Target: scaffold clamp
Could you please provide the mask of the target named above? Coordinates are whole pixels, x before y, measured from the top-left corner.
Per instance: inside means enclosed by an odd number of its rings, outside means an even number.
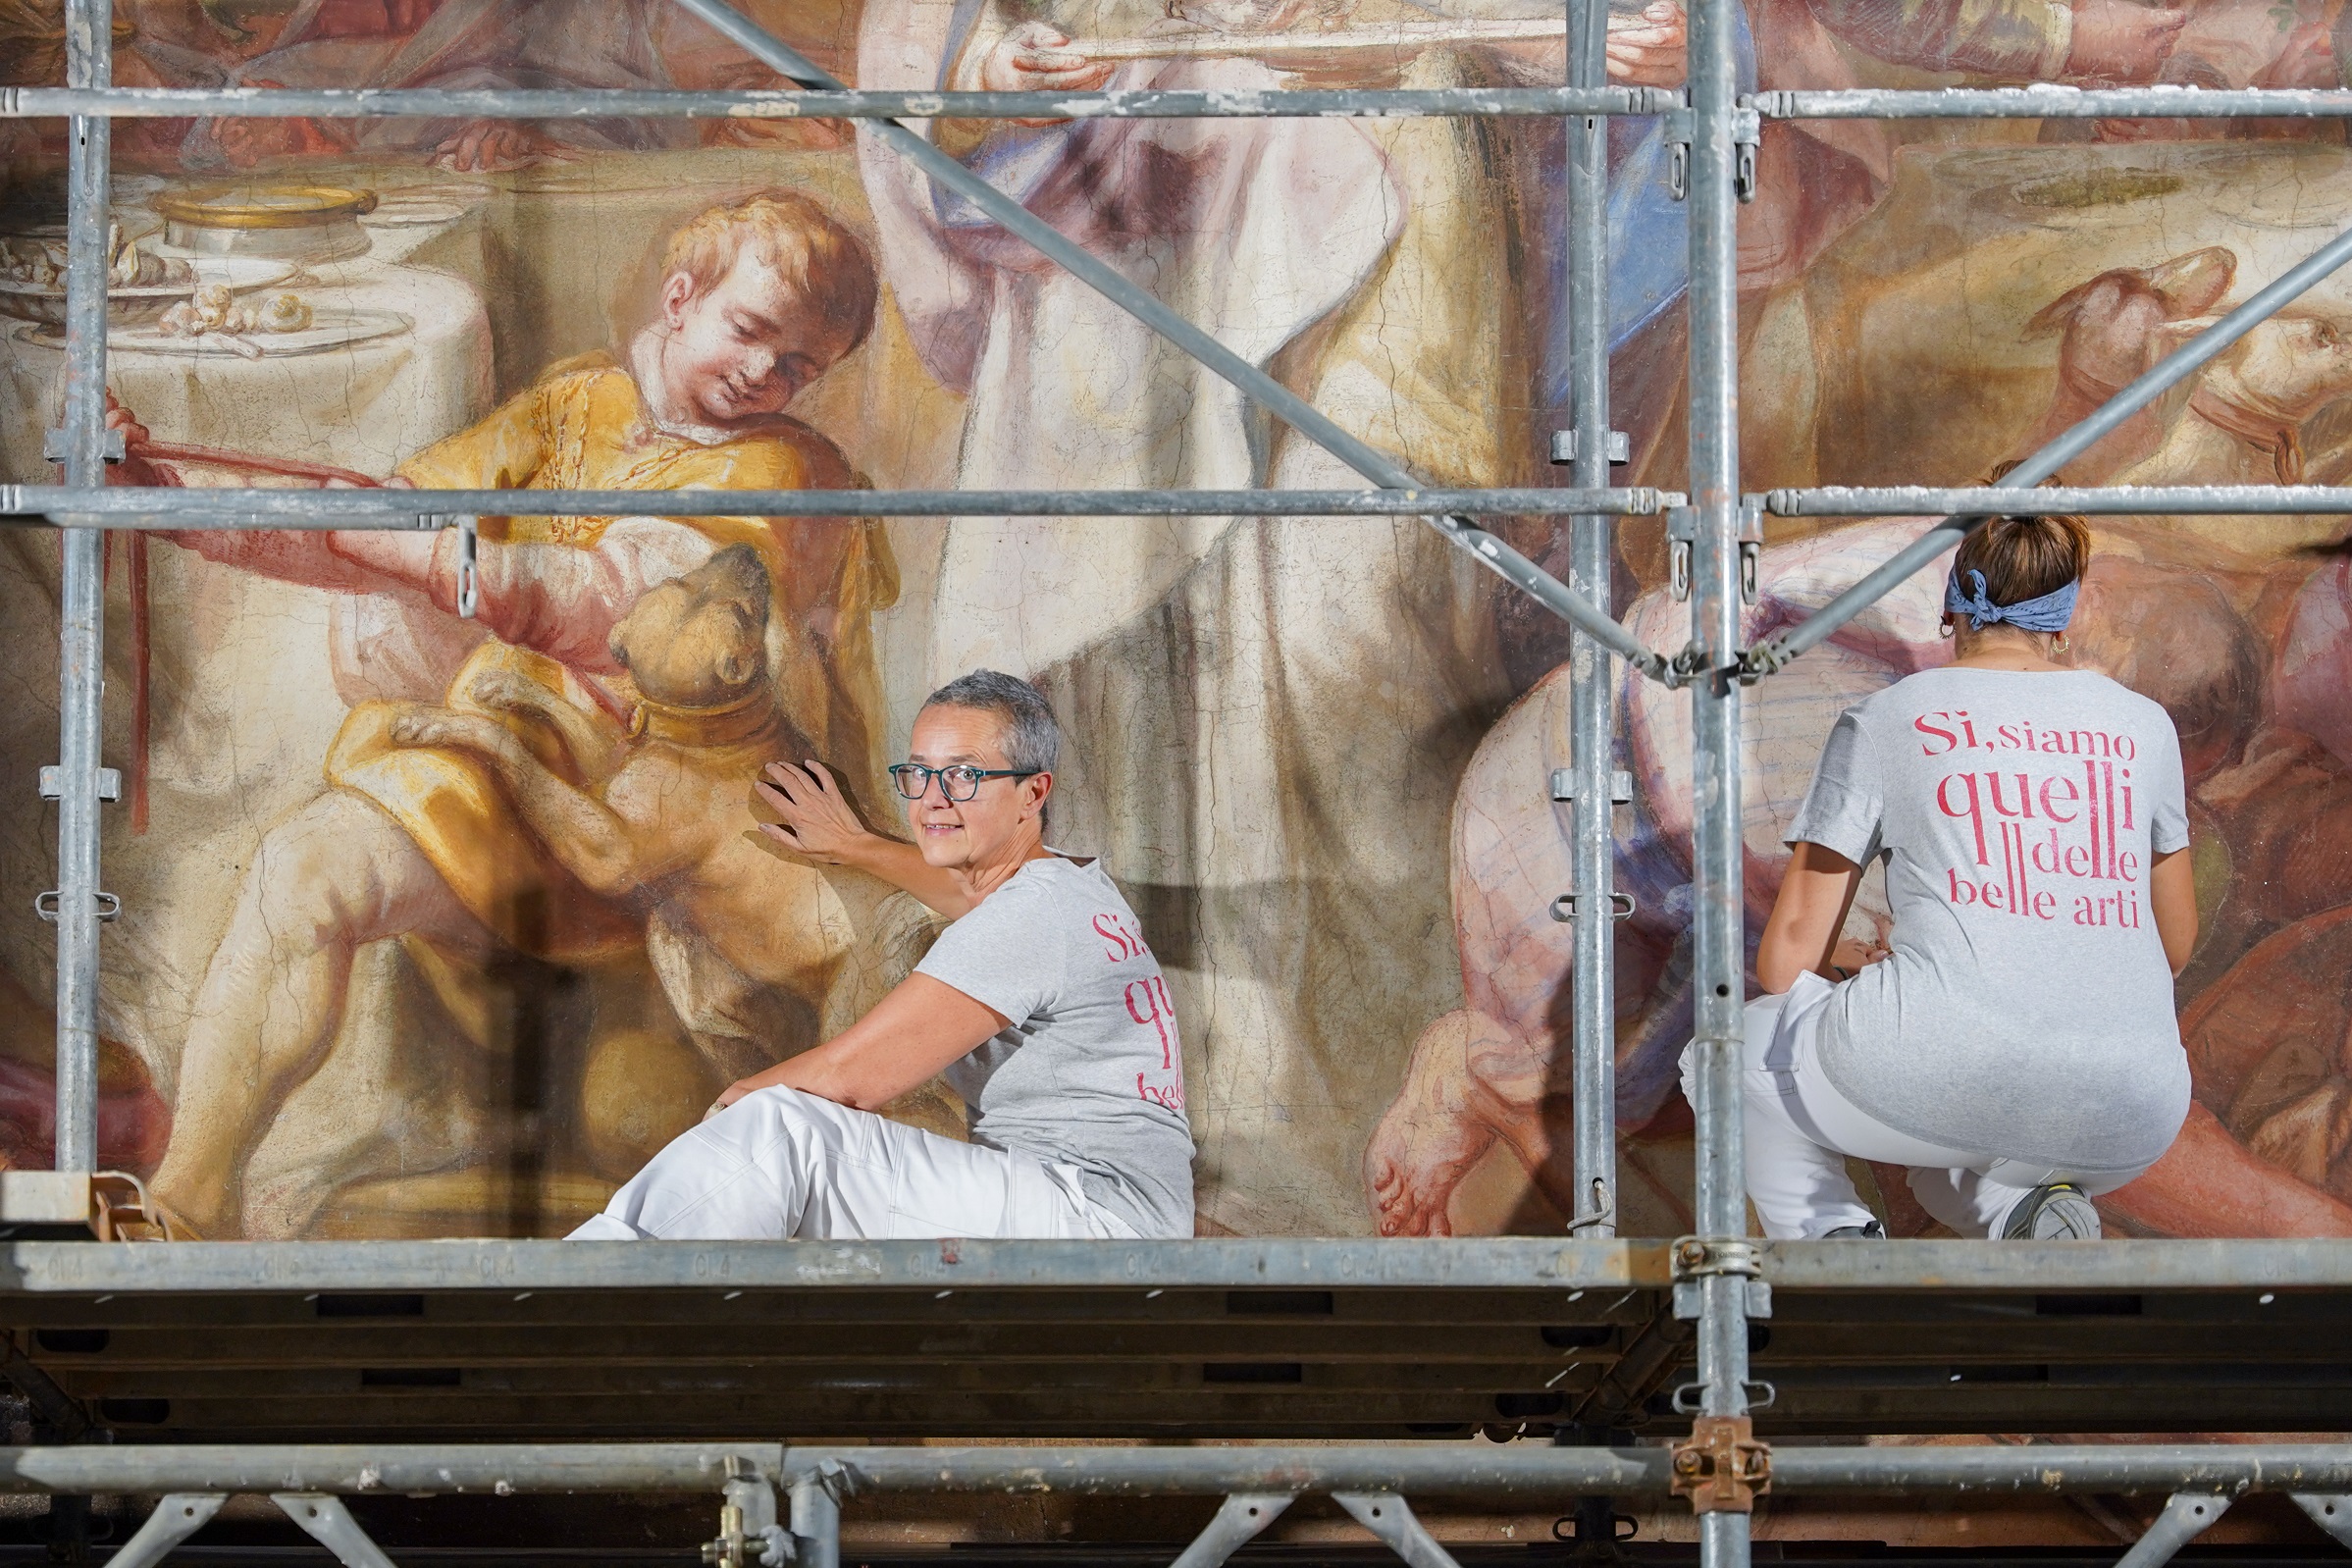
[[[62,801],[65,787],[63,766],[56,764],[47,764],[38,768],[37,783],[39,798],[44,801]],[[97,799],[106,803],[120,803],[123,791],[123,777],[119,768],[101,767],[95,770]]]
[[[740,1455],[727,1456],[727,1479],[723,1488],[718,1537],[701,1546],[701,1560],[711,1568],[752,1568],[762,1563],[768,1568],[780,1568],[798,1556],[792,1537],[778,1519],[775,1486]]]
[[[60,918],[64,897],[63,890],[51,889],[37,894],[32,904],[37,916],[47,923],[57,923]],[[122,907],[120,898],[111,892],[97,891],[90,895],[94,903],[97,921],[109,923],[119,918]]]
[[[1771,1455],[1769,1446],[1754,1439],[1751,1417],[1696,1416],[1691,1437],[1672,1450],[1670,1491],[1690,1499],[1695,1513],[1752,1512],[1754,1497],[1771,1490]]]
[[[1550,799],[1556,803],[1571,802],[1577,798],[1578,786],[1576,771],[1572,768],[1557,768],[1550,772]],[[1633,782],[1630,770],[1612,770],[1609,778],[1610,800],[1613,805],[1631,804],[1633,796]]]
[[[1696,1321],[1701,1314],[1701,1283],[1709,1277],[1728,1276],[1743,1280],[1742,1308],[1748,1319],[1769,1319],[1772,1315],[1771,1284],[1760,1278],[1760,1258],[1754,1242],[1740,1238],[1705,1238],[1693,1236],[1677,1239],[1670,1254],[1673,1268],[1672,1310],[1677,1321]]]
[[[68,461],[71,445],[67,433],[62,429],[48,429],[43,432],[43,457],[49,463],[62,465]],[[127,433],[120,428],[108,428],[103,433],[101,454],[104,461],[119,463],[128,460]]]
[[[1549,907],[1550,918],[1561,923],[1573,923],[1578,916],[1579,893],[1569,892],[1557,896]],[[1609,918],[1620,920],[1631,917],[1637,911],[1637,903],[1633,895],[1621,892],[1611,892],[1608,896],[1610,902]]]
[[[1578,431],[1572,428],[1552,432],[1550,440],[1550,461],[1557,466],[1575,462],[1579,450]],[[1612,430],[1606,434],[1605,450],[1607,462],[1612,465],[1626,465],[1632,460],[1629,432]]]
[[[1756,191],[1756,153],[1760,142],[1761,117],[1754,107],[1744,104],[1735,109],[1733,119],[1734,164],[1734,187],[1737,200],[1743,203],[1753,201]],[[1668,182],[1671,198],[1679,202],[1687,198],[1689,182],[1689,149],[1695,137],[1696,118],[1693,110],[1679,109],[1666,114],[1664,135],[1669,154]]]
[[[1714,1275],[1735,1275],[1754,1278],[1761,1274],[1760,1254],[1754,1242],[1746,1238],[1686,1236],[1675,1240],[1671,1254],[1674,1277],[1677,1281],[1696,1280]]]

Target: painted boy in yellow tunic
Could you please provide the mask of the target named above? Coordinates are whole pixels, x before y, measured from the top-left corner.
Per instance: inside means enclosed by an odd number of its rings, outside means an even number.
[[[294,1083],[316,1070],[342,1018],[355,949],[392,936],[415,937],[441,958],[468,967],[504,950],[580,963],[641,943],[636,915],[578,886],[528,831],[476,758],[392,742],[392,702],[361,701],[328,758],[329,791],[265,834],[198,994],[181,1066],[173,1136],[154,1188],[202,1234],[234,1233],[240,1221],[242,1161]],[[586,782],[613,754],[642,709],[607,638],[646,588],[693,570],[728,545],[750,544],[769,572],[780,639],[771,663],[794,725],[860,778],[870,772],[878,691],[866,622],[897,591],[885,539],[865,521],[648,516],[483,519],[476,619],[455,617],[455,536],[384,532],[175,535],[214,560],[369,598],[374,625],[338,639],[340,659],[371,665],[372,678],[338,679],[342,689],[496,711],[550,762]],[[862,483],[830,441],[783,412],[802,390],[859,344],[870,327],[877,286],[864,247],[812,201],[787,192],[703,213],[668,242],[657,313],[617,357],[601,353],[561,363],[480,424],[418,453],[392,483],[433,488],[838,489]]]

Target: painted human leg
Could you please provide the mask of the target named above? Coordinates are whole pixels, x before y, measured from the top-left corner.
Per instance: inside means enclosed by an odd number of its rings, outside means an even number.
[[[405,832],[373,806],[353,795],[331,791],[283,820],[263,837],[198,993],[181,1062],[171,1140],[153,1184],[157,1195],[208,1237],[236,1233],[241,1218],[241,1176],[245,1157],[293,1085],[316,1070],[343,1019],[354,951],[370,941],[415,933],[460,951],[488,951],[495,939],[463,907]]]

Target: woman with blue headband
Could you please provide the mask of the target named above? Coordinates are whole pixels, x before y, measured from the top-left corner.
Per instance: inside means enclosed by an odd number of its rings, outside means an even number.
[[[2099,1236],[2094,1197],[2136,1177],[2169,1149],[2189,1108],[2190,1077],[2176,1023],[2171,978],[2190,958],[2197,922],[2178,739],[2165,708],[2100,673],[2060,662],[2091,543],[2086,525],[2070,516],[1990,518],[1960,544],[1946,589],[1944,628],[1957,655],[1948,666],[1917,672],[1846,710],[1834,728],[1788,838],[1795,853],[1755,957],[1761,995],[1747,1010],[1745,1128],[1748,1189],[1770,1236],[1875,1236],[1885,1232],[1847,1176],[1848,1156],[1906,1166],[1922,1207],[1961,1235],[2050,1239]],[[1865,866],[1882,862],[1895,924],[1883,952],[1840,940]]]

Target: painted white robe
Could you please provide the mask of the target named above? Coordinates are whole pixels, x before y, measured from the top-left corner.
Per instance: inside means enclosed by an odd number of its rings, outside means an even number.
[[[1056,837],[1103,853],[1136,903],[1199,1051],[1188,1095],[1204,1148],[1198,1186],[1207,1223],[1245,1231],[1348,1233],[1370,1228],[1355,1169],[1419,1024],[1460,999],[1442,868],[1450,799],[1472,746],[1507,696],[1492,654],[1492,586],[1418,520],[1094,520],[960,518],[950,527],[934,608],[933,668],[941,678],[985,663],[1032,676],[1053,696],[1073,743],[1057,796]],[[1365,438],[1441,483],[1496,483],[1504,433],[1501,162],[1467,121],[1091,122],[994,134],[969,159],[1052,222]],[[963,487],[1354,487],[1364,482],[1307,442],[1259,422],[1226,385],[1019,242],[932,197],[924,179],[870,141],[862,148],[886,275],[932,373],[970,398],[958,481]],[[866,86],[941,86],[956,12],[937,0],[877,0],[866,9],[859,79]],[[1126,65],[1112,86],[1277,85],[1264,67],[1230,61]],[[1452,57],[1424,56],[1405,85],[1458,81]]]

